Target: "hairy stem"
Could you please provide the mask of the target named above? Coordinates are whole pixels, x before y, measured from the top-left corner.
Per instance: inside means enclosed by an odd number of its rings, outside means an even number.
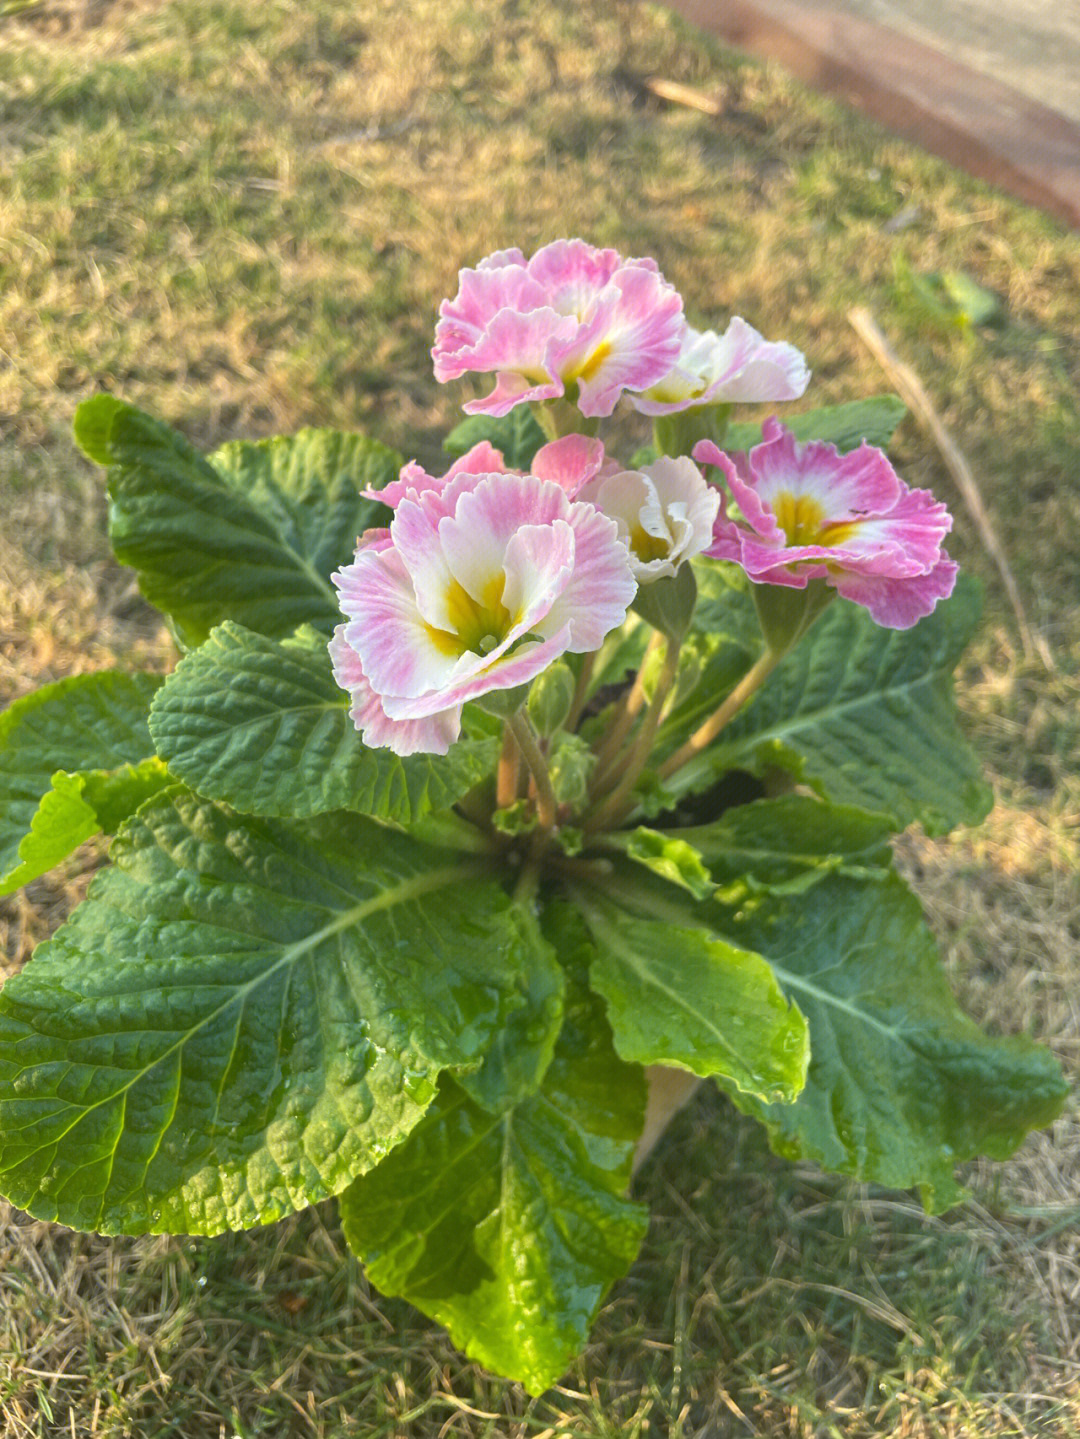
[[[521,753],[508,721],[504,727],[503,743],[498,762],[496,784],[496,804],[498,809],[506,809],[513,805],[518,797],[519,774]]]
[[[547,763],[540,746],[537,734],[522,708],[506,722],[530,771],[536,787],[537,801],[537,814],[541,828],[549,832],[554,829],[557,821],[557,804]]]
[[[632,685],[617,706],[610,726],[598,750],[595,782],[598,787],[608,775],[645,700],[644,675],[648,662],[655,651],[664,640],[660,631],[654,631],[648,643],[639,668]]]
[[[677,676],[680,642],[667,639],[664,662],[654,694],[637,735],[621,768],[621,777],[615,787],[589,818],[588,829],[594,829],[619,822],[632,808],[631,796],[635,785],[648,761],[665,706]]]
[[[666,779],[703,751],[716,737],[761,686],[783,656],[767,649],[728,695],[715,712],[663,763],[658,772],[661,779]]]
[[[531,904],[535,897],[539,886],[540,874],[540,853],[532,853],[526,860],[514,889],[513,894],[514,901],[521,904]]]
[[[596,652],[591,652],[584,656],[572,699],[570,708],[564,727],[569,734],[575,731],[584,709],[596,659]]]

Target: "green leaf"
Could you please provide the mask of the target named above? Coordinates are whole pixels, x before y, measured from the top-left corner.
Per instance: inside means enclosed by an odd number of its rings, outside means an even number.
[[[896,395],[882,395],[784,417],[783,423],[799,441],[822,440],[836,445],[841,452],[853,450],[864,441],[878,448],[887,448],[896,429],[907,412],[905,404]],[[730,425],[722,448],[731,453],[743,451],[761,442],[763,429],[760,423],[744,422]]]
[[[743,570],[735,564],[698,556],[691,561],[696,576],[698,597],[691,629],[703,633],[721,633],[738,642],[756,656],[762,648],[760,629],[751,593],[751,584]]]
[[[339,813],[305,824],[244,820],[177,787],[144,805],[113,843],[113,867],[96,877],[87,901],[0,994],[0,1191],[38,1217],[100,1232],[216,1232],[270,1221],[341,1190],[402,1140],[428,1108],[441,1071],[475,1069],[533,986],[533,966],[550,970],[551,954],[536,941],[535,926],[490,877],[490,863],[426,847],[371,820]]]
[[[461,739],[446,756],[418,755],[402,759],[389,750],[367,748],[348,715],[348,697],[335,683],[325,636],[309,626],[280,642],[228,622],[217,627],[203,646],[187,655],[160,691],[151,710],[150,729],[172,772],[201,794],[252,814],[303,817],[335,809],[351,809],[407,823],[430,810],[446,808],[493,769],[496,753],[495,741]]]
[[[518,985],[521,1002],[498,1032],[479,1069],[459,1076],[459,1084],[472,1101],[495,1114],[505,1113],[538,1089],[549,1067],[563,1022],[566,979],[553,947],[539,932],[536,921],[531,914],[522,914],[522,923],[529,933],[533,962]]]
[[[528,717],[543,739],[549,739],[558,732],[568,719],[576,691],[577,675],[567,660],[556,660],[537,676],[529,688],[527,704]]]
[[[452,429],[443,442],[444,451],[456,458],[463,456],[476,444],[485,440],[502,453],[507,468],[527,471],[538,449],[547,443],[547,437],[528,405],[518,405],[505,416],[476,415],[468,417]]]
[[[360,485],[385,483],[395,472],[401,457],[366,437],[316,430],[254,444],[232,443],[207,459],[167,425],[104,395],[80,405],[75,422],[76,438],[90,457],[109,466],[110,536],[117,557],[137,570],[141,589],[149,601],[167,614],[185,647],[200,645],[216,623],[229,618],[261,633],[279,638],[306,622],[328,632],[341,617],[330,573],[352,558],[359,533],[386,520],[385,508],[358,495]]]
[[[962,271],[949,271],[942,274],[941,279],[944,291],[955,309],[959,322],[963,325],[990,325],[1002,319],[1002,306],[1000,298],[993,292],[981,286],[968,274]]]
[[[444,1326],[469,1356],[538,1395],[556,1381],[583,1346],[607,1289],[633,1262],[648,1224],[645,1209],[625,1199],[635,1145],[642,1128],[645,1097],[641,1071],[619,1062],[595,997],[576,989],[551,1066],[540,1091],[499,1116],[478,1107],[453,1082],[443,1081],[439,1098],[405,1143],[340,1197],[344,1235],[379,1290],[406,1298]]]
[[[674,792],[704,788],[733,767],[761,773],[773,765],[788,769],[833,801],[889,816],[897,830],[919,820],[930,834],[941,834],[957,823],[977,824],[989,810],[993,797],[956,722],[951,673],[979,620],[979,589],[973,582],[961,582],[953,596],[910,631],[881,629],[862,608],[837,600],[709,749],[667,781]]]
[[[83,841],[100,832],[111,833],[147,799],[173,783],[163,761],[154,756],[135,766],[127,765],[115,770],[102,770],[73,773],[59,771],[52,776],[51,787],[44,795],[18,848],[19,864],[0,884],[0,896],[10,892],[58,865]]]
[[[354,523],[357,489],[381,489],[398,478],[403,459],[397,451],[360,433],[310,428],[288,435],[253,441],[231,441],[207,457],[214,468],[228,477],[236,491],[247,494],[261,509],[275,516],[283,532],[295,526],[302,548],[321,574],[337,565],[337,544],[342,528]],[[369,513],[385,522],[387,512],[370,501],[360,500],[362,517],[370,524]],[[342,507],[337,516],[325,516],[320,507],[326,498]],[[356,535],[350,535],[349,557],[354,550]]]
[[[1001,1160],[1013,1152],[1029,1129],[1048,1124],[1060,1111],[1066,1088],[1056,1059],[1024,1038],[990,1039],[959,1010],[940,967],[934,941],[923,920],[919,904],[896,875],[874,885],[834,875],[798,898],[778,899],[727,925],[735,938],[767,955],[790,1000],[799,1004],[809,1023],[812,1055],[806,1087],[793,1106],[764,1105],[744,1094],[733,1094],[740,1108],[764,1120],[777,1151],[791,1157],[808,1156],[830,1169],[892,1187],[920,1186],[928,1207],[942,1210],[963,1195],[953,1178],[954,1165],[982,1153]]]
[[[942,328],[970,329],[971,325],[990,325],[1000,321],[1002,308],[998,295],[977,284],[966,272],[952,271],[942,273],[914,271],[905,261],[899,260],[896,266],[899,287],[908,292],[923,316],[938,322]]]
[[[580,814],[585,806],[588,798],[588,785],[596,765],[596,754],[583,737],[575,733],[562,733],[552,741],[549,758],[549,770],[553,790],[558,803],[568,805],[575,814]]]
[[[689,891],[695,899],[711,898],[716,886],[703,861],[702,856],[684,836],[688,832],[680,831],[662,832],[639,826],[634,831],[613,833],[604,837],[605,845],[615,848],[637,863],[641,864],[662,878]]]
[[[88,459],[105,467],[115,462],[110,446],[110,437],[114,423],[133,408],[110,395],[102,393],[82,403],[77,407],[73,427],[76,442]]]
[[[806,1024],[797,1008],[788,1005],[767,962],[760,955],[722,940],[703,926],[695,910],[675,908],[661,920],[641,918],[598,896],[574,889],[574,895],[596,942],[597,952],[589,970],[592,987],[604,997],[617,1051],[624,1060],[678,1067],[702,1076],[719,1075],[740,1091],[768,1100],[790,1102],[803,1087],[808,1057]]]
[[[669,843],[683,841],[707,867],[714,885],[725,887],[724,900],[733,904],[754,893],[800,893],[834,872],[869,879],[885,876],[892,864],[891,825],[888,818],[848,806],[832,805],[810,796],[792,794],[731,807],[708,826],[676,830],[662,836]]]
[[[164,780],[160,767],[152,763],[153,745],[147,726],[147,711],[161,676],[106,671],[67,678],[22,698],[0,716],[0,895],[8,893],[50,869],[101,828],[110,831]]]

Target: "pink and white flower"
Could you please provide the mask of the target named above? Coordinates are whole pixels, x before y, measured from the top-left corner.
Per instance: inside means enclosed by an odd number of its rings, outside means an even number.
[[[763,427],[764,442],[743,455],[728,457],[712,441],[702,441],[694,448],[694,459],[723,469],[731,496],[742,515],[741,523],[721,509],[708,555],[740,564],[753,582],[804,588],[811,579],[821,579],[841,595],[866,607],[877,624],[896,629],[910,628],[952,592],[958,568],[940,548],[953,522],[945,507],[926,491],[907,488],[881,451],[866,444],[843,456],[833,445],[822,442],[799,443],[776,419],[769,419]]]
[[[698,467],[689,459],[663,457],[639,471],[620,471],[595,478],[580,491],[580,498],[590,503],[617,522],[620,537],[629,547],[631,569],[640,584],[648,584],[663,577],[673,576],[684,562],[710,546],[721,499],[719,490],[707,484]]]
[[[670,373],[629,400],[638,411],[653,416],[671,414],[696,405],[745,402],[776,402],[797,399],[805,392],[811,375],[802,352],[789,343],[767,341],[741,317],[733,317],[722,336],[713,331],[698,332],[687,325],[678,361]]]
[[[571,394],[584,416],[609,416],[623,391],[640,391],[662,379],[677,361],[684,327],[681,296],[663,279],[652,259],[625,259],[612,249],[598,250],[579,239],[548,243],[527,261],[519,249],[496,252],[474,268],[460,271],[458,295],[441,303],[433,356],[436,378],[443,383],[471,371],[496,374],[495,388],[486,398],[466,403],[465,412],[504,415],[522,401],[543,401]]]
[[[347,622],[336,629],[330,648],[336,680],[351,695],[350,715],[370,746],[391,748],[401,756],[419,751],[445,753],[459,735],[462,705],[487,693],[528,683],[562,653],[595,651],[609,631],[621,623],[637,589],[626,548],[619,538],[616,524],[587,503],[573,502],[558,484],[530,475],[460,471],[443,487],[415,490],[398,498],[391,526],[362,540],[353,561],[333,576]]]

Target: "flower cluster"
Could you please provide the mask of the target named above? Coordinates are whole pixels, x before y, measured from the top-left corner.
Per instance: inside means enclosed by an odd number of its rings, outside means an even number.
[[[633,469],[609,456],[594,430],[623,397],[638,413],[658,419],[701,412],[713,421],[696,432],[717,434],[734,402],[772,403],[800,398],[810,381],[806,362],[794,345],[767,340],[738,316],[721,333],[696,331],[685,322],[682,299],[650,259],[625,259],[615,252],[568,239],[544,246],[529,260],[517,249],[500,252],[461,272],[458,293],[441,305],[433,353],[436,379],[447,382],[470,372],[495,375],[491,393],[464,406],[465,412],[499,417],[527,402],[554,439],[536,452],[527,473],[511,468],[491,442],[481,441],[440,477],[411,462],[377,497],[394,512],[390,525],[362,536],[354,560],[334,576],[345,618],[330,646],[336,674],[367,745],[444,754],[459,735],[464,703],[528,684],[563,654],[590,655],[625,619],[641,588],[672,581],[685,562],[699,554],[737,564],[755,586],[825,587],[865,607],[878,624],[906,629],[951,592],[957,568],[940,549],[951,522],[943,505],[903,484],[882,452],[864,443],[848,455],[821,441],[802,444],[774,418],[764,421],[762,442],[743,454],[727,454],[714,439],[700,439],[689,454],[663,454]]]

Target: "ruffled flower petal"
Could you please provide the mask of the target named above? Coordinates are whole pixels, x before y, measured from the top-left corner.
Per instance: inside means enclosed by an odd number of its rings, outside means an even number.
[[[573,653],[587,653],[598,648],[607,634],[622,622],[637,590],[626,545],[620,540],[615,522],[597,511],[593,506],[579,501],[573,505],[568,519],[575,536],[575,566],[565,589],[550,611],[546,623],[550,625],[568,623],[572,632],[566,648]]]
[[[454,462],[444,476],[433,476],[427,473],[417,461],[413,460],[406,463],[399,472],[399,478],[380,489],[364,488],[360,492],[364,497],[376,500],[394,509],[406,495],[418,496],[422,493],[441,494],[456,476],[463,473],[474,474],[509,473],[502,454],[487,441],[482,440]]]
[[[687,326],[680,355],[670,373],[629,402],[642,413],[654,416],[675,413],[695,405],[750,402],[777,402],[799,398],[805,392],[811,375],[802,352],[789,343],[768,341],[740,317],[733,317],[722,337],[714,331],[699,332]]]
[[[600,472],[605,460],[603,443],[597,439],[575,434],[563,437],[544,446],[535,454],[530,470],[536,477],[559,485],[571,499],[575,498],[581,489]]]
[[[949,597],[953,591],[958,571],[956,563],[943,557],[928,573],[896,579],[882,576],[844,574],[836,576],[834,583],[839,594],[866,607],[874,620],[882,626],[899,629],[909,628],[933,611],[938,601]]]
[[[338,685],[350,695],[349,715],[357,729],[364,733],[366,743],[371,747],[391,747],[401,756],[422,753],[446,754],[460,733],[461,704],[414,720],[391,720],[386,714],[379,698],[365,676],[360,658],[343,636],[346,626],[337,626],[329,645],[334,675]]]

